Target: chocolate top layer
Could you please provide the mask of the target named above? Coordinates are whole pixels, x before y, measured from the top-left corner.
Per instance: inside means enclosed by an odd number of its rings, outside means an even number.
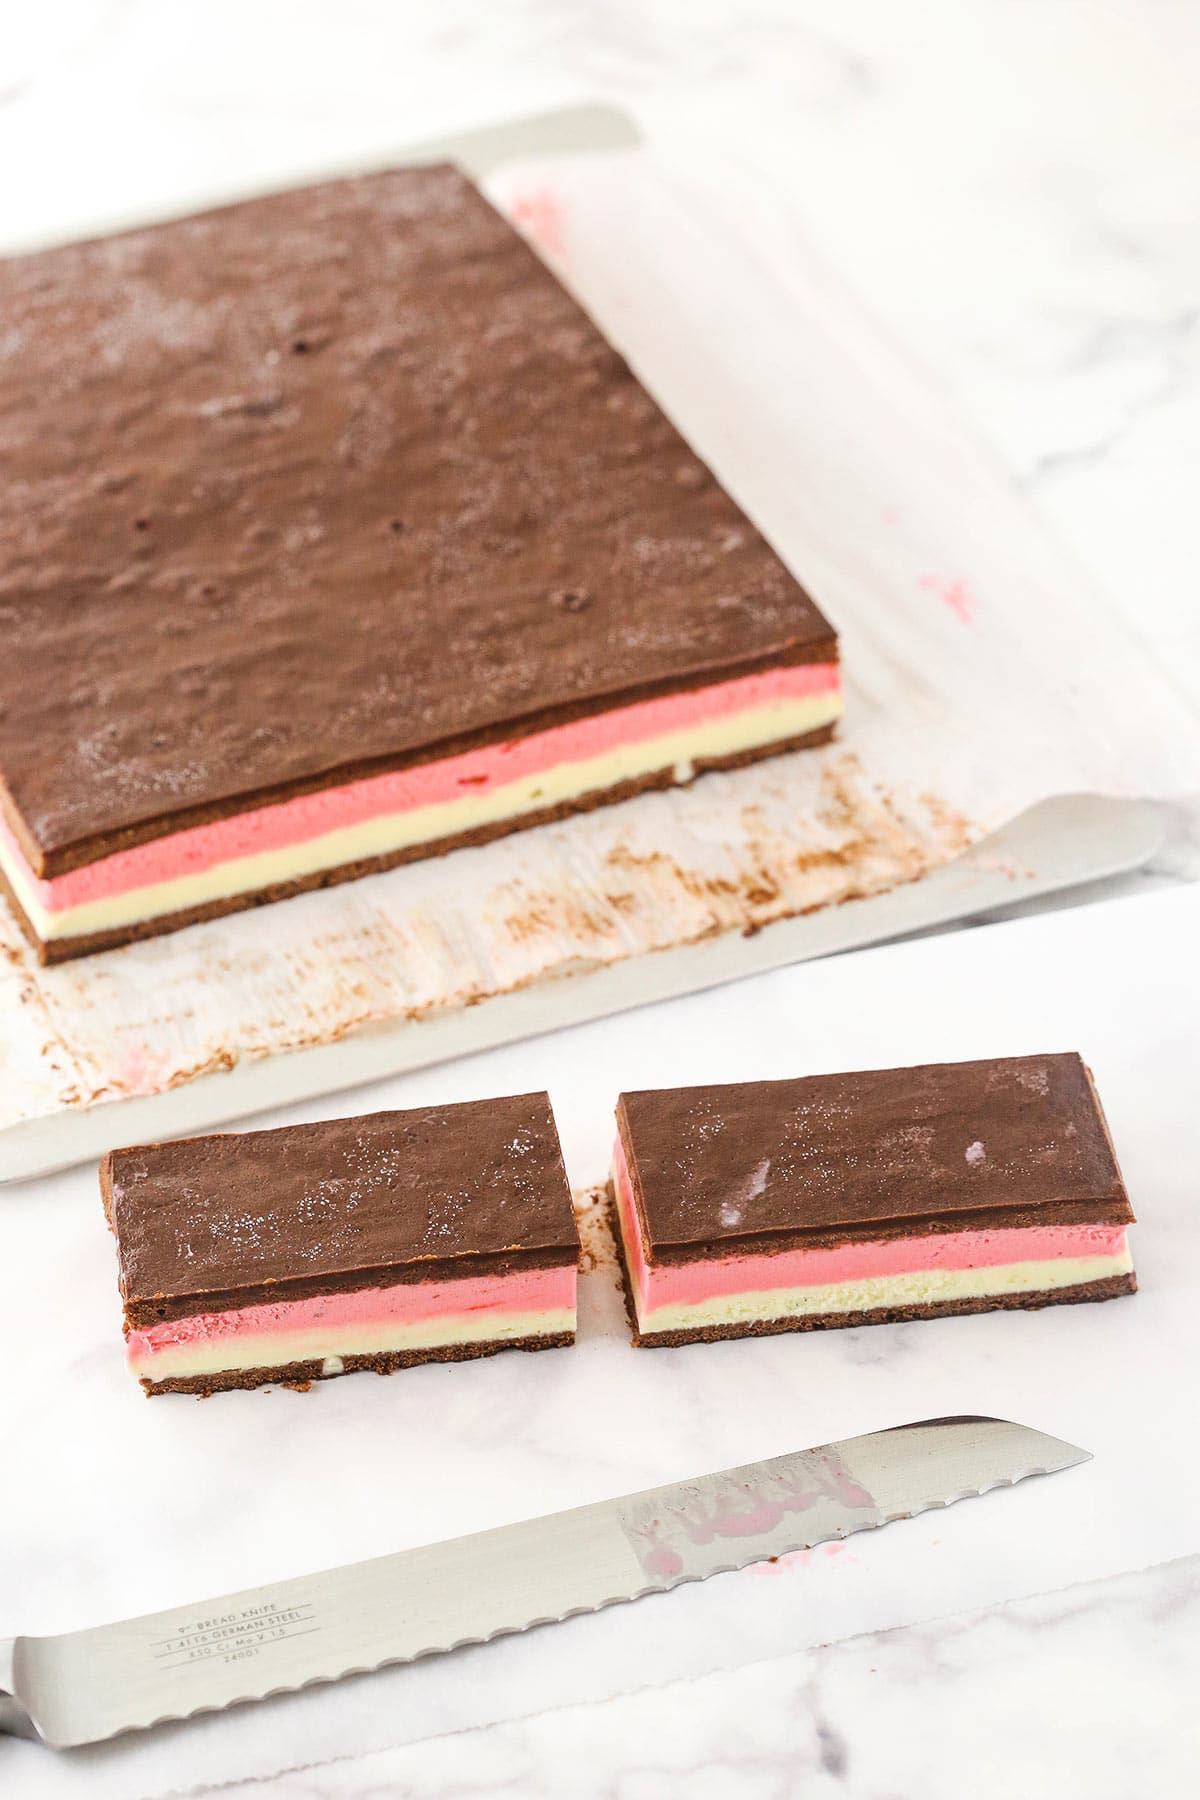
[[[570,1194],[548,1095],[541,1093],[400,1112],[388,1112],[267,1131],[216,1135],[111,1152],[101,1165],[101,1185],[117,1245],[120,1288],[131,1323],[372,1284],[379,1280],[444,1278],[575,1259],[579,1247]]]
[[[118,848],[310,785],[439,755],[633,698],[783,661],[823,660],[837,651],[821,613],[556,279],[460,173],[440,167],[390,172],[270,197],[121,236],[0,262],[0,793],[33,867],[48,875]]]
[[[782,1247],[781,1240],[820,1244],[957,1229],[1133,1220],[1128,1200],[1088,1070],[1074,1053],[839,1074],[793,1080],[624,1094],[618,1105],[619,1130],[650,1246],[666,1260],[710,1247],[720,1252]]]

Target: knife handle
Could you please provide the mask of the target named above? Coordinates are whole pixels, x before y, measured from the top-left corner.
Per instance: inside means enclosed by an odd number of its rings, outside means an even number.
[[[16,1694],[16,1662],[17,1640],[0,1640],[0,1734],[36,1738],[38,1734],[26,1709]]]

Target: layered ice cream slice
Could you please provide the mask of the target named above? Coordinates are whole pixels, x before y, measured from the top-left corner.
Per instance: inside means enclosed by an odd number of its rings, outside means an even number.
[[[542,1349],[574,1341],[578,1234],[549,1098],[542,1093],[401,1112],[390,1112],[262,1132],[216,1135],[113,1152],[101,1164],[101,1189],[117,1248],[128,1363],[148,1393],[216,1391],[279,1382],[299,1384],[364,1368],[382,1373],[429,1360],[460,1360],[511,1348]]]
[[[1077,1054],[1053,1054],[734,1085],[627,1093],[619,1100],[612,1180],[614,1208],[635,1343],[651,1345],[1113,1298],[1137,1287],[1126,1234],[1133,1216],[1091,1075]]]
[[[819,608],[552,272],[458,170],[400,169],[258,199],[109,239],[0,260],[0,315],[22,354],[6,363],[5,414],[12,454],[0,495],[0,539],[8,546],[0,627],[0,886],[43,962],[75,957],[445,852],[830,738],[842,706],[837,636]]]
[[[484,747],[347,783],[340,783],[164,834],[54,875],[36,875],[17,837],[0,812],[0,873],[48,962],[237,908],[256,898],[278,897],[468,844],[648,788],[686,782],[706,769],[733,766],[779,750],[826,740],[841,709],[840,669],[833,660],[766,670],[632,703]]]

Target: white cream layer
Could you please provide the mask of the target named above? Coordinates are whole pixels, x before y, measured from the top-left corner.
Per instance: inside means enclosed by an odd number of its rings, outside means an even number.
[[[0,833],[0,865],[32,927],[43,942],[110,931],[300,879],[321,872],[464,834],[505,819],[520,817],[674,767],[686,781],[693,761],[734,755],[819,730],[835,721],[842,707],[837,689],[755,707],[613,749],[583,761],[564,763],[485,793],[466,793],[447,802],[382,815],[293,845],[225,862],[196,873],[53,911],[41,903],[34,878],[16,847]]]
[[[638,1319],[641,1335],[718,1326],[740,1326],[795,1317],[845,1314],[1062,1289],[1129,1274],[1134,1266],[1127,1247],[1117,1255],[1044,1259],[978,1268],[920,1270],[837,1283],[743,1292],[694,1303],[659,1306]]]
[[[128,1365],[135,1375],[155,1382],[255,1369],[281,1369],[298,1363],[436,1349],[484,1342],[502,1344],[512,1340],[574,1332],[576,1320],[574,1310],[564,1308],[502,1314],[450,1314],[406,1324],[395,1320],[239,1336],[158,1348],[152,1355],[129,1354]]]

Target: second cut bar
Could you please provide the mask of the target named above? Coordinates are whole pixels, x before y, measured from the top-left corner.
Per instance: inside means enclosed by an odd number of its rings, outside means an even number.
[[[1076,1054],[1021,1057],[738,1085],[629,1093],[620,1097],[612,1182],[635,1342],[650,1345],[1111,1298],[1136,1288],[1126,1229],[1134,1219],[1090,1073]]]

